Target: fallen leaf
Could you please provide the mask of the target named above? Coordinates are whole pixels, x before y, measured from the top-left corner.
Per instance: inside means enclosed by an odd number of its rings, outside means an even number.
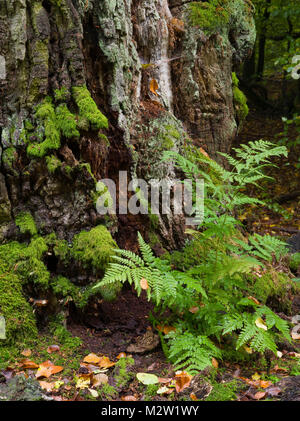
[[[115,365],[115,363],[111,361],[110,360],[108,357],[104,356],[105,357],[101,357],[101,359],[99,363],[98,364],[99,367],[104,368],[109,368]]]
[[[54,382],[50,383],[45,381],[39,381],[39,383],[42,388],[43,389],[47,391],[48,392],[49,392],[53,391],[55,384]]]
[[[262,399],[268,394],[265,392],[257,392],[254,396],[255,399],[258,400]]]
[[[164,386],[160,387],[157,391],[157,394],[165,394],[169,392],[170,390],[168,387]]]
[[[280,388],[278,387],[270,387],[269,389],[268,387],[267,393],[271,396],[277,396],[282,392]]]
[[[157,83],[156,79],[152,79],[150,82],[149,87],[150,91],[156,95],[157,96],[158,96],[157,92],[156,92],[159,87],[158,82]]]
[[[198,401],[198,400],[195,394],[193,392],[192,394],[191,392],[190,397],[193,401]]]
[[[199,307],[195,306],[196,307],[191,307],[189,310],[190,313],[194,314],[198,312],[199,311]]]
[[[87,363],[98,364],[102,359],[102,357],[100,357],[93,353],[90,353],[90,354],[86,356],[83,360],[83,361]]]
[[[147,279],[143,278],[140,280],[140,285],[143,290],[147,290],[149,287]]]
[[[201,147],[199,149],[201,153],[205,156],[209,158],[209,156],[205,150]]]
[[[48,360],[40,364],[38,369],[36,373],[36,378],[46,377],[47,378],[54,374],[56,374],[62,371],[64,367],[60,366],[55,366],[52,362]]]
[[[92,385],[93,387],[97,387],[101,385],[102,384],[107,384],[108,382],[108,376],[102,373],[94,375],[93,375],[91,379]]]
[[[22,351],[21,354],[22,355],[26,357],[29,357],[31,354],[31,350],[30,349],[26,349]]]
[[[20,363],[20,367],[21,367],[25,369],[34,369],[39,367],[39,365],[32,361],[27,359],[22,359]]]
[[[146,385],[150,385],[159,383],[158,377],[156,375],[147,373],[137,373],[136,377],[142,384]]]
[[[218,368],[219,365],[217,360],[213,357],[212,360],[212,364],[214,368]]]
[[[272,385],[272,382],[271,381],[267,381],[261,380],[260,383],[260,387],[264,389],[267,388]]]
[[[135,401],[139,400],[134,396],[132,395],[128,395],[126,396],[122,396],[121,399],[123,401]]]
[[[158,379],[159,383],[164,384],[170,383],[172,380],[172,378],[161,378],[159,377]]]
[[[56,381],[54,384],[55,389],[58,389],[65,384],[64,383],[63,381]]]
[[[255,323],[257,327],[262,329],[266,331],[268,330],[267,326],[266,325],[261,317],[258,317],[255,321]]]
[[[177,372],[175,376],[175,388],[177,393],[179,393],[183,390],[190,385],[190,383],[193,377],[187,373],[183,371],[181,372]]]
[[[100,396],[99,395],[97,391],[89,388],[90,389],[88,389],[92,397],[96,398]]]
[[[251,376],[252,380],[257,381],[255,380],[259,380],[261,376],[256,372],[255,374]]]
[[[126,353],[122,352],[117,356],[117,359],[124,358],[126,358]]]
[[[91,379],[89,378],[91,377],[83,375],[78,377],[75,376],[75,382],[76,388],[81,389],[89,388]]]
[[[260,303],[256,298],[252,296],[250,296],[246,297],[250,300],[252,300],[255,304],[260,305]]]
[[[171,326],[165,326],[157,325],[157,330],[158,330],[163,333],[166,334],[170,333],[172,331],[176,331],[176,328]]]
[[[278,350],[276,354],[278,358],[282,358],[283,354],[283,353],[279,351]]]
[[[288,371],[287,369],[280,367],[276,364],[273,369],[276,373],[277,372],[287,373]]]
[[[57,345],[52,345],[48,347],[47,350],[48,353],[58,352],[60,349],[61,348]]]

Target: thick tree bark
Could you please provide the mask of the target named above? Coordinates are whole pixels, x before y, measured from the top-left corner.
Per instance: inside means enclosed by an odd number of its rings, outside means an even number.
[[[0,0],[0,148],[1,166],[0,189],[0,235],[2,242],[19,236],[14,220],[19,211],[31,211],[41,236],[54,231],[62,238],[71,240],[74,234],[104,221],[97,215],[93,201],[94,178],[108,177],[117,180],[119,169],[147,179],[167,177],[172,180],[176,175],[174,166],[159,163],[163,149],[182,150],[185,136],[190,136],[196,145],[204,147],[212,157],[216,157],[218,151],[228,152],[237,130],[233,103],[231,74],[233,63],[239,63],[251,53],[255,37],[253,10],[249,0],[232,0],[230,6],[230,18],[222,28],[217,27],[209,33],[190,23],[188,9],[190,2],[177,0],[35,0]],[[79,137],[67,137],[61,131],[60,144],[49,148],[43,156],[38,157],[28,154],[28,147],[39,151],[46,137],[44,120],[38,119],[35,108],[48,94],[55,109],[62,103],[66,104],[78,123]],[[103,131],[100,140],[91,123],[84,126],[72,88],[86,85],[98,108],[109,119],[109,128]],[[112,224],[122,246],[134,244],[138,228],[145,234],[149,229],[143,217],[121,216]],[[180,218],[159,218],[158,231],[164,244],[171,249],[183,242],[183,224]],[[50,158],[61,162],[54,171],[49,171]],[[55,91],[62,88],[66,91],[63,99],[55,99]],[[157,90],[150,90],[153,79],[157,84]],[[87,169],[84,163],[90,164],[91,174]],[[169,141],[165,143],[161,140],[167,137]]]

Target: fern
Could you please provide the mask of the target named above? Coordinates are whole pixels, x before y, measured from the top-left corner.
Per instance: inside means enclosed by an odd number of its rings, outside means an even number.
[[[177,333],[171,332],[166,337],[169,341],[169,349],[168,354],[169,358],[173,363],[176,370],[183,369],[183,368],[193,375],[204,369],[211,364],[212,357],[221,358],[221,352],[207,336],[197,335],[190,332],[183,332]]]

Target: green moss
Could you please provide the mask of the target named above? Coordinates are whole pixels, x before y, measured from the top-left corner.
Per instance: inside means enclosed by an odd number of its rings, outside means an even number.
[[[291,270],[295,272],[297,272],[298,269],[300,265],[300,253],[296,253],[291,256],[289,264]]]
[[[35,337],[37,333],[33,311],[31,307],[24,297],[22,290],[22,284],[21,280],[17,274],[12,272],[10,265],[18,253],[22,248],[19,247],[18,243],[11,243],[9,247],[0,246],[0,315],[4,316],[6,323],[6,340],[0,340],[1,345],[9,346],[13,344],[17,341],[22,341],[27,337]]]
[[[114,370],[113,375],[116,385],[118,388],[122,388],[126,386],[133,377],[133,374],[129,371],[129,367],[133,365],[134,365],[134,359],[130,357],[125,357],[127,358],[120,358],[118,362],[116,364]]]
[[[239,384],[238,380],[234,380],[229,382],[223,383],[214,383],[213,385],[213,389],[209,396],[206,399],[206,401],[227,401],[236,400],[236,394],[238,390]]]
[[[70,259],[70,247],[67,242],[68,241],[62,240],[55,240],[54,246],[53,249],[56,256],[59,257],[62,262],[67,263]]]
[[[79,115],[89,121],[91,125],[92,129],[108,128],[108,122],[107,118],[103,115],[92,98],[86,86],[82,86],[80,87],[72,87],[72,91],[74,99],[79,109]]]
[[[240,124],[244,121],[247,116],[249,112],[249,109],[247,103],[247,99],[245,95],[238,87],[239,81],[235,73],[232,73],[233,94],[235,111],[238,118]]]
[[[5,164],[10,168],[14,167],[13,166],[13,164],[17,156],[17,153],[15,148],[13,147],[9,147],[3,151],[2,157],[2,161],[4,165]]]
[[[69,93],[66,87],[63,86],[61,89],[55,89],[54,92],[54,96],[55,102],[59,103],[64,102],[66,102],[69,96]]]
[[[253,277],[249,279],[249,284],[250,294],[255,297],[261,302],[270,306],[274,308],[278,311],[286,312],[286,314],[289,314],[291,310],[291,295],[298,292],[299,288],[296,283],[292,281],[287,274],[275,271],[274,269],[270,269],[260,277]]]
[[[27,150],[27,155],[34,157],[42,157],[46,155],[50,150],[56,150],[60,148],[60,132],[56,118],[55,110],[50,97],[46,97],[42,102],[37,108],[36,112],[35,117],[43,123],[45,134],[45,140],[40,143],[33,143],[28,145]]]
[[[230,16],[229,12],[226,7],[226,1],[216,0],[209,0],[211,1],[197,2],[192,2],[188,4],[188,15],[189,23],[193,26],[199,26],[201,29],[210,33],[220,29],[229,23]]]
[[[99,394],[101,398],[101,400],[107,399],[108,400],[114,399],[117,397],[118,393],[114,387],[108,384],[104,384],[100,387],[99,392]]]
[[[154,398],[157,394],[158,388],[159,390],[160,385],[152,384],[153,385],[148,385],[145,392],[145,401],[149,401],[153,400],[153,396]]]
[[[171,265],[178,270],[184,271],[198,265],[204,260],[205,256],[205,252],[202,245],[200,241],[194,240],[186,245],[182,251],[176,251],[170,254],[169,257]]]
[[[76,260],[80,261],[84,267],[88,268],[91,266],[96,269],[105,270],[107,266],[111,261],[114,251],[117,247],[116,242],[112,239],[111,235],[105,226],[100,225],[88,231],[83,231],[74,237],[73,244],[71,251],[71,256]]]
[[[53,336],[54,341],[56,340],[64,346],[62,348],[68,351],[74,351],[78,349],[82,344],[82,340],[78,337],[74,337],[63,325],[63,321],[61,317],[57,315],[56,319],[49,324],[49,329],[51,333]]]
[[[78,138],[80,137],[80,133],[77,129],[77,125],[75,117],[69,110],[66,104],[60,104],[56,109],[56,114],[57,126],[61,131],[62,135],[66,137],[67,138]]]
[[[51,282],[51,286],[55,295],[59,297],[59,298],[63,298],[65,302],[73,301],[78,308],[82,308],[86,306],[89,298],[92,293],[90,288],[81,288],[75,285],[68,279],[60,275],[60,276],[54,278]]]
[[[47,168],[50,174],[53,174],[55,171],[61,167],[62,163],[56,156],[52,155],[50,156],[46,156],[46,162]]]
[[[18,226],[20,231],[23,235],[28,233],[33,236],[37,234],[37,228],[34,219],[31,214],[30,212],[21,212],[16,216],[15,221],[16,225]]]

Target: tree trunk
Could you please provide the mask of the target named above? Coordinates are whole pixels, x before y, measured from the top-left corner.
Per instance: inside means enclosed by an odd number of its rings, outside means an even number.
[[[176,172],[173,166],[159,163],[164,149],[183,151],[184,136],[189,136],[197,146],[203,146],[213,158],[219,151],[228,152],[237,129],[234,113],[231,75],[233,63],[239,63],[251,53],[255,37],[253,9],[249,1],[232,0],[229,20],[209,31],[191,23],[189,19],[189,2],[177,0],[58,0],[0,0],[0,109],[1,163],[0,186],[0,240],[22,239],[14,220],[19,213],[29,211],[33,216],[41,236],[54,232],[61,238],[71,241],[74,234],[106,221],[96,212],[93,200],[95,192],[95,180],[106,177],[117,181],[119,170],[147,179],[167,177],[174,180]],[[122,246],[133,247],[138,229],[147,236],[149,225],[142,216],[120,215],[108,224]],[[157,229],[163,244],[168,248],[174,248],[184,242],[182,219],[175,217],[159,218]],[[83,109],[87,101],[95,112],[93,101],[110,122],[107,128]],[[86,86],[93,100],[86,93],[73,88]],[[72,130],[64,125],[77,123]],[[82,103],[79,95],[85,95]]]

